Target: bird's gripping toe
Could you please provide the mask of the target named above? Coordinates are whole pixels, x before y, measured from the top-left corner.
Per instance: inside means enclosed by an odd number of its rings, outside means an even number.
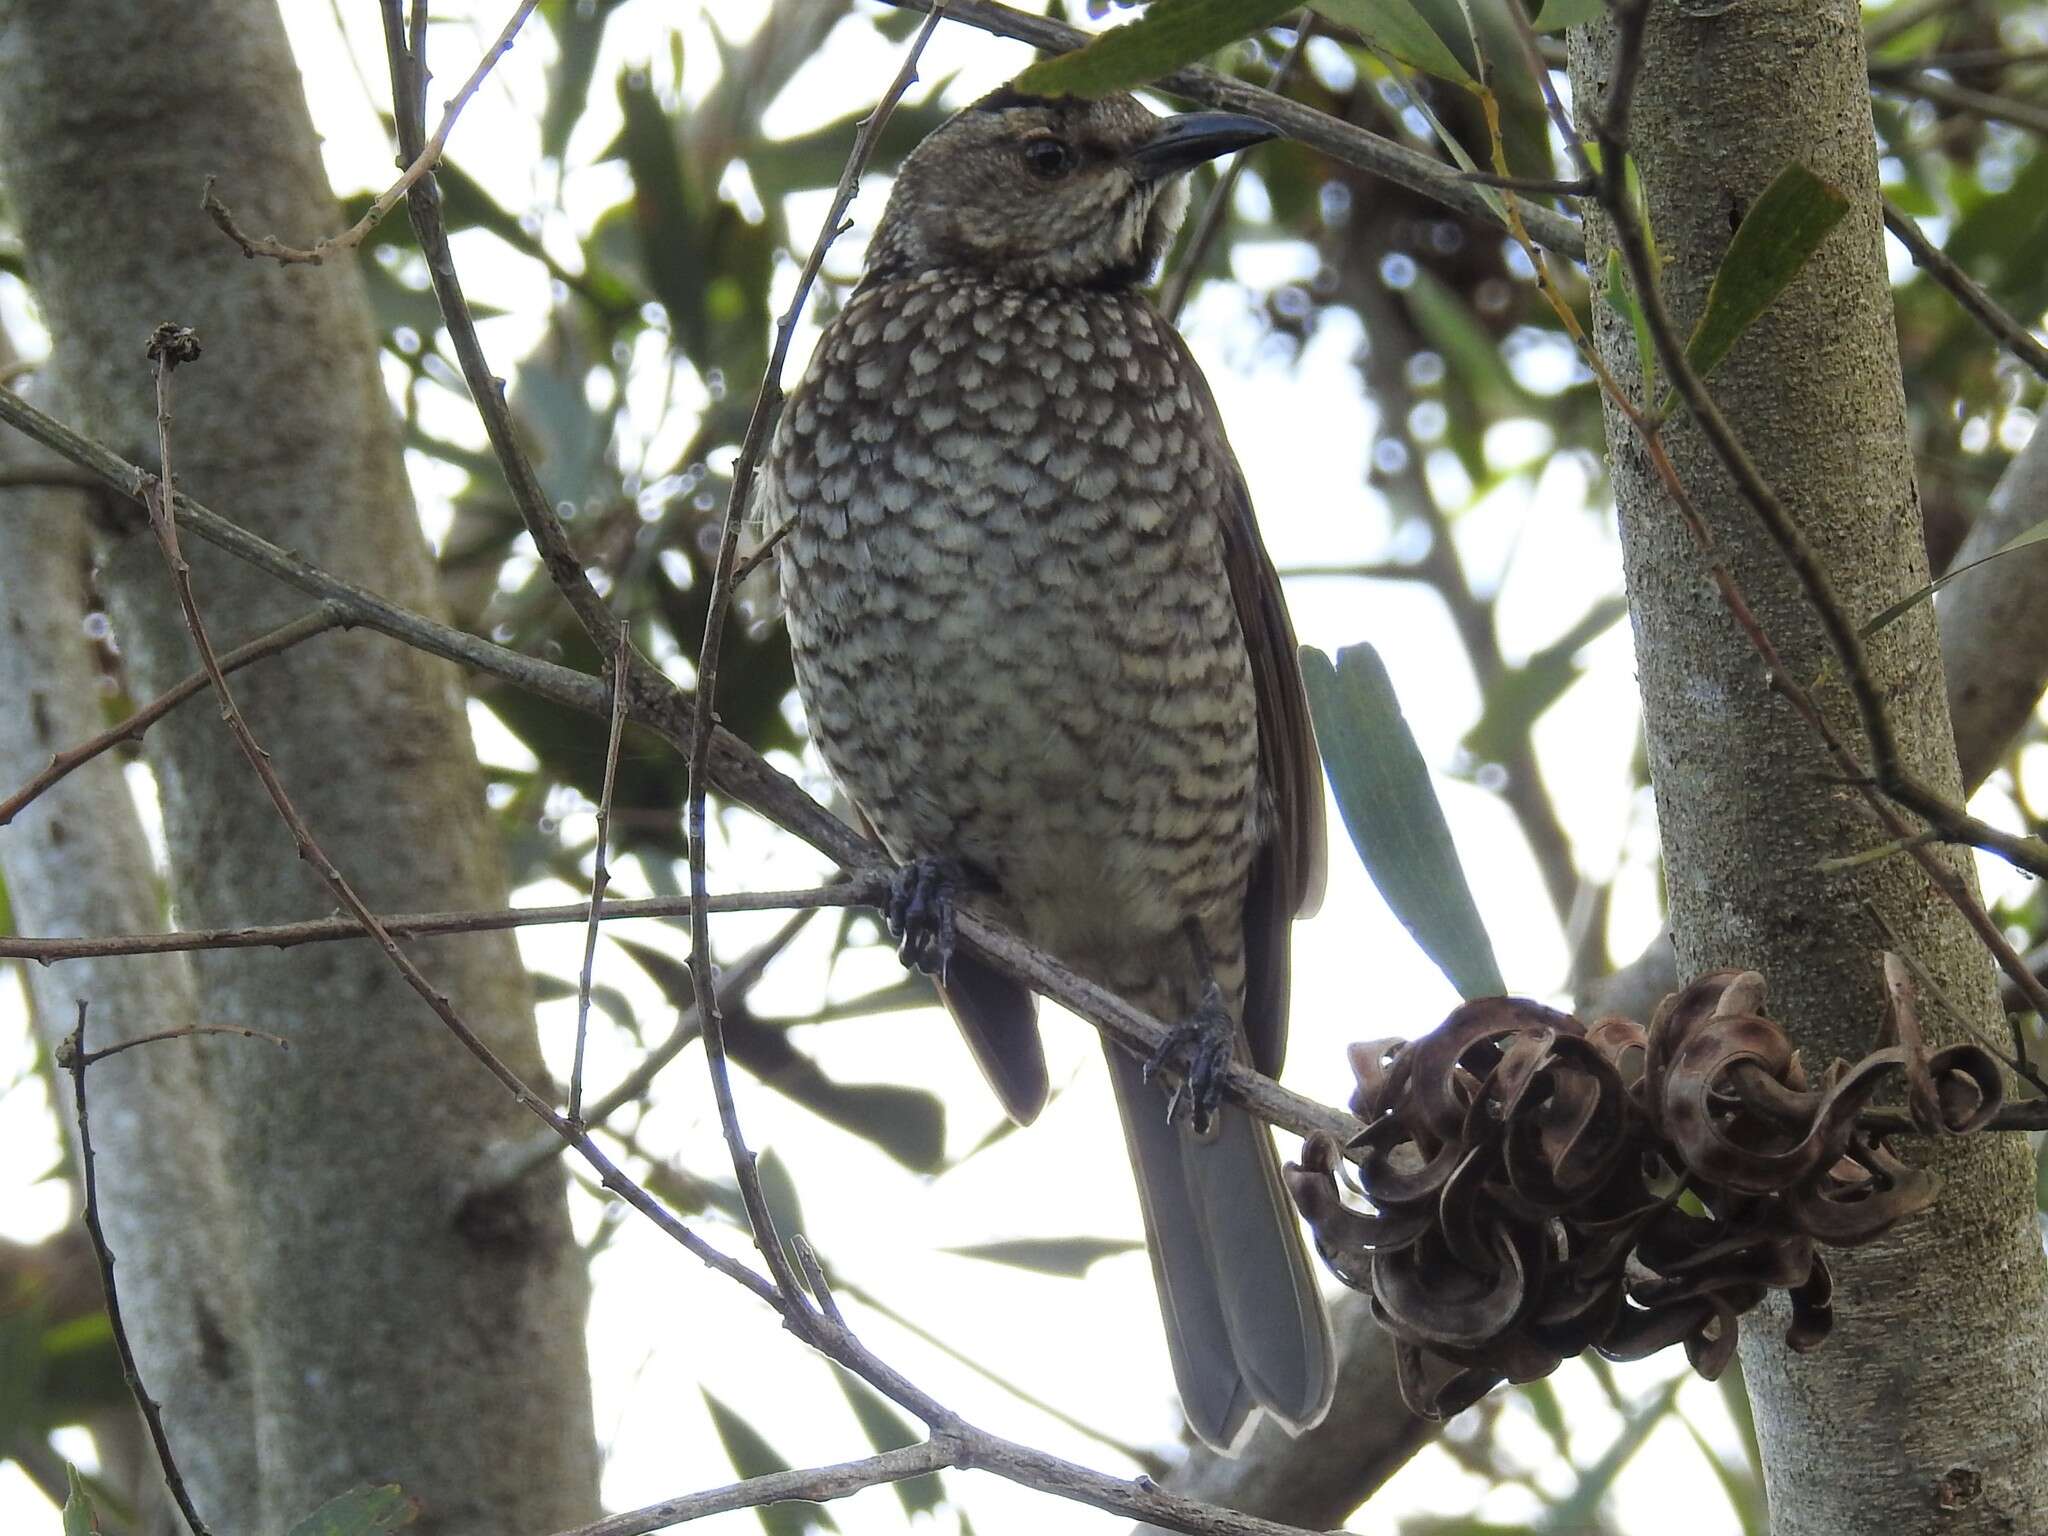
[[[891,878],[884,913],[889,933],[897,943],[899,959],[907,966],[943,981],[947,978],[955,945],[955,895],[959,885],[959,869],[951,860],[922,856],[898,868]]]
[[[1167,1037],[1144,1064],[1143,1072],[1148,1081],[1164,1068],[1179,1064],[1180,1080],[1169,1098],[1167,1113],[1170,1124],[1189,1116],[1197,1133],[1206,1133],[1223,1098],[1223,1085],[1233,1054],[1237,1027],[1215,979],[1205,981],[1200,1000],[1193,1013],[1169,1030]]]

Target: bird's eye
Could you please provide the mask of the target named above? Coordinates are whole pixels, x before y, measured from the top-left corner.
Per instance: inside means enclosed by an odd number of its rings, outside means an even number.
[[[1050,137],[1033,139],[1024,146],[1023,154],[1026,165],[1036,175],[1045,180],[1053,180],[1065,175],[1073,166],[1076,157],[1071,147],[1061,140]]]

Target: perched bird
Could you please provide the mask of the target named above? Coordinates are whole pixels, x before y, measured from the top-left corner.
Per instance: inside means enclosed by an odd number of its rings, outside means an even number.
[[[1179,1030],[1196,1114],[1175,1117],[1147,1082],[1151,1066],[1107,1046],[1182,1403],[1202,1440],[1226,1449],[1261,1405],[1298,1430],[1321,1418],[1333,1387],[1329,1330],[1266,1128],[1217,1100],[1215,1071],[1235,1044],[1271,1074],[1285,1049],[1291,919],[1320,899],[1324,839],[1320,773],[1287,613],[1212,396],[1184,342],[1144,295],[1189,200],[1183,173],[1218,154],[1275,136],[1256,119],[1212,112],[1160,119],[1123,94],[1097,101],[1035,98],[1005,87],[937,128],[902,165],[858,285],[784,409],[761,477],[760,523],[782,536],[779,575],[799,686],[815,741],[853,805],[903,868],[888,915],[908,958],[936,972],[940,993],[1009,1114],[1028,1123],[1045,1104],[1048,1077],[1029,990],[950,946],[952,901],[981,911]]]

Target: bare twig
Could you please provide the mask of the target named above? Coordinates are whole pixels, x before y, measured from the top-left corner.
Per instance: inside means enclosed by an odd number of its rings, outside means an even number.
[[[821,1502],[844,1497],[869,1487],[899,1482],[960,1464],[961,1444],[951,1438],[935,1438],[847,1463],[766,1474],[726,1486],[663,1501],[562,1532],[558,1536],[638,1536],[713,1515],[790,1501]]]
[[[126,1383],[146,1423],[167,1486],[192,1536],[210,1536],[210,1530],[197,1511],[177,1464],[162,1421],[160,1406],[143,1384],[119,1304],[115,1278],[115,1259],[106,1240],[100,1217],[94,1152],[90,1137],[85,1072],[93,1057],[85,1049],[88,1000],[78,999],[76,1031],[58,1046],[56,1064],[71,1075],[80,1146],[84,1206],[83,1217],[97,1259],[110,1324]]]
[[[350,915],[282,924],[75,938],[0,935],[0,959],[22,959],[44,964],[103,957],[249,948],[286,949],[309,943],[348,941],[374,936]],[[588,922],[591,910],[587,901],[557,905],[394,915],[381,918],[386,932],[400,938],[502,931],[526,927]],[[718,893],[707,898],[712,911],[724,913],[864,905],[872,893],[867,883],[841,882],[829,885],[776,891]],[[601,921],[688,918],[691,903],[688,897],[674,896],[604,902],[597,913]]]
[[[2048,106],[1967,88],[1932,74],[1920,72],[1900,77],[1883,77],[1872,82],[1881,90],[1895,94],[1913,95],[1987,121],[2000,122],[2038,134],[2048,134]]]
[[[263,257],[285,264],[321,265],[329,255],[352,251],[406,197],[412,187],[439,164],[457,118],[500,58],[512,48],[517,34],[539,0],[521,0],[494,43],[481,58],[465,84],[447,104],[433,137],[413,156],[399,177],[346,232],[322,239],[310,248],[292,247],[273,238],[251,237],[240,229],[231,212],[215,193],[216,176],[206,177],[201,205],[215,225],[250,258]]]
[[[0,803],[0,827],[9,823],[22,809],[78,768],[122,742],[138,741],[151,725],[194,694],[210,686],[208,675],[202,670],[191,675],[114,726],[75,747],[54,754],[48,766]],[[283,652],[303,641],[344,624],[340,611],[324,606],[223,655],[219,663],[224,674]]]
[[[667,1037],[651,1049],[614,1087],[592,1103],[585,1116],[587,1130],[603,1126],[619,1109],[645,1095],[657,1075],[702,1033],[695,1004],[680,1014]],[[521,1178],[564,1150],[561,1140],[545,1130],[522,1142],[492,1150],[466,1199],[495,1191]],[[778,931],[717,977],[721,1002],[743,998],[772,961],[786,950],[817,908],[797,912]],[[858,887],[842,887],[852,894],[858,894]]]
[[[167,1029],[121,1041],[112,1046],[89,1052],[80,1047],[77,1059],[81,1068],[140,1046],[200,1035],[217,1035],[264,1040],[282,1049],[289,1049],[289,1041],[278,1035],[248,1027],[205,1024],[191,1024]]]
[[[1148,88],[1224,110],[1247,112],[1268,122],[1290,137],[1334,159],[1372,173],[1490,225],[1500,226],[1501,216],[1482,191],[1438,159],[1309,107],[1205,68],[1183,69],[1152,83]],[[1027,13],[992,0],[949,0],[946,13],[953,20],[1051,52],[1069,51],[1090,42],[1090,34],[1049,17]],[[1583,232],[1576,221],[1551,209],[1524,202],[1519,208],[1533,238],[1546,248],[1576,261],[1585,258]],[[933,0],[885,0],[900,9],[929,10]]]
[[[717,671],[732,591],[733,571],[756,466],[782,398],[780,379],[793,333],[828,249],[845,227],[845,218],[872,150],[895,105],[916,78],[917,62],[943,14],[944,0],[936,0],[878,105],[861,124],[829,208],[782,317],[737,455],[708,601],[704,635],[699,653],[689,763],[687,821],[692,905],[690,966],[715,1100],[756,1241],[773,1275],[793,1306],[801,1306],[801,1289],[784,1252],[737,1118],[725,1056],[722,1017],[711,978],[706,882],[706,814]]]
[[[597,814],[592,884],[582,963],[578,979],[576,1028],[567,1119],[580,1125],[581,1121],[584,1064],[594,966],[604,896],[609,885],[608,842],[617,769],[622,743],[631,644],[628,625],[621,621],[616,649],[610,661],[612,699],[607,748]]]
[[[2048,347],[1990,297],[1989,293],[1938,246],[1933,243],[1909,216],[1887,198],[1882,204],[1885,226],[1906,248],[1915,263],[1950,294],[1998,342],[2043,378],[2048,380]]]
[[[1247,160],[1242,150],[1230,157],[1208,199],[1199,224],[1188,241],[1178,266],[1160,294],[1159,307],[1169,320],[1176,322],[1201,266],[1227,217],[1234,192]],[[1315,27],[1316,16],[1305,8],[1296,18],[1294,40],[1270,76],[1268,89],[1277,94],[1281,93],[1304,54]]]

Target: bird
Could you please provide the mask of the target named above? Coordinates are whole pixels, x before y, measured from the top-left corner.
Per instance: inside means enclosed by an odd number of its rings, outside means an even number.
[[[1220,1098],[1220,1071],[1234,1053],[1275,1074],[1285,1049],[1291,921],[1320,901],[1325,856],[1321,771],[1288,614],[1211,390],[1183,339],[1146,294],[1186,211],[1194,166],[1277,135],[1257,118],[1213,111],[1158,117],[1131,96],[1042,97],[1006,85],[941,123],[901,163],[858,281],[783,408],[759,475],[756,537],[774,539],[796,681],[813,740],[853,809],[898,865],[885,912],[905,960],[928,972],[1006,1112],[1028,1124],[1047,1102],[1048,1076],[1030,989],[952,944],[957,906],[984,914],[1175,1029],[1149,1063],[1104,1040],[1186,1422],[1209,1446],[1231,1451],[1262,1408],[1298,1433],[1326,1412],[1335,1380],[1329,1326],[1267,1128]],[[1182,1083],[1170,1105],[1150,1079],[1174,1060]]]

